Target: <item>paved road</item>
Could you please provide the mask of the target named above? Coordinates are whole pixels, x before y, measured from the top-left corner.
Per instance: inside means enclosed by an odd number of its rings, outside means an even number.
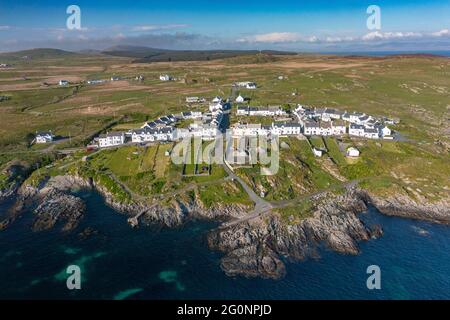
[[[254,219],[262,216],[270,212],[274,208],[282,208],[314,197],[325,193],[340,187],[352,188],[358,184],[359,180],[352,180],[341,185],[335,186],[316,192],[293,199],[289,200],[276,201],[270,202],[266,202],[268,205],[268,207],[264,207],[256,208],[251,212],[247,215],[241,218],[227,222],[223,223],[218,229],[225,229]]]

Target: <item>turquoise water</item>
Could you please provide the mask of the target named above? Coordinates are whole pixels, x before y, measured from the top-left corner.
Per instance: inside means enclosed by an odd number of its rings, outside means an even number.
[[[71,234],[63,234],[58,231],[35,233],[30,232],[31,214],[27,214],[8,229],[0,233],[0,299],[52,298],[57,299],[282,299],[450,299],[450,227],[411,220],[383,216],[374,209],[362,214],[363,219],[370,223],[378,223],[383,226],[384,234],[382,238],[359,244],[363,253],[357,256],[344,256],[323,248],[320,259],[299,262],[287,262],[287,276],[280,280],[248,279],[242,277],[232,278],[225,276],[219,266],[220,253],[208,250],[205,238],[206,232],[213,227],[213,223],[193,222],[181,228],[169,230],[155,227],[132,229],[126,224],[126,217],[105,206],[102,199],[98,194],[82,194],[88,205],[88,211],[79,228]],[[71,264],[78,264],[82,271],[82,290],[67,290],[65,268]],[[374,264],[380,266],[382,290],[369,291],[366,287],[366,267]],[[86,227],[91,227],[98,232],[84,240],[77,234]],[[0,212],[4,212],[6,204],[2,205]]]

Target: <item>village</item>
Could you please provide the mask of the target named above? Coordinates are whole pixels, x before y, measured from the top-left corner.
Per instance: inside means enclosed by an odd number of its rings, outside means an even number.
[[[215,140],[217,136],[228,130],[233,138],[238,139],[254,137],[264,137],[270,140],[273,136],[284,137],[294,136],[307,140],[314,136],[323,137],[330,136],[341,137],[345,136],[360,139],[379,139],[394,140],[393,131],[386,125],[394,125],[397,121],[386,118],[379,118],[364,113],[343,111],[332,108],[320,108],[304,106],[299,104],[291,108],[284,108],[279,105],[257,106],[249,106],[249,99],[240,94],[236,98],[232,97],[225,99],[219,96],[213,97],[207,104],[207,99],[203,97],[189,96],[185,98],[189,110],[176,114],[168,114],[144,123],[141,127],[125,131],[113,131],[100,134],[88,145],[89,149],[116,147],[121,145],[174,142],[179,141],[187,137],[198,138],[204,141],[210,141]],[[35,143],[48,143],[53,141],[53,135],[49,132],[36,133]],[[256,82],[245,81],[232,84],[232,88],[257,89]],[[346,149],[346,157],[359,157],[359,150],[353,146]],[[325,150],[321,150],[310,144],[314,155],[320,158]],[[174,77],[166,74],[159,77],[160,81],[175,81]],[[106,80],[90,80],[87,84],[96,84]],[[61,80],[59,85],[67,85],[66,80]],[[265,121],[258,122],[254,120],[258,118]],[[116,77],[112,77],[110,81],[116,81]]]

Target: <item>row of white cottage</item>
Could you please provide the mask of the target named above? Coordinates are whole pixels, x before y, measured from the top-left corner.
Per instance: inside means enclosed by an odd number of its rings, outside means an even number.
[[[350,135],[373,139],[383,138],[386,139],[391,139],[392,130],[371,116],[358,112],[349,113],[329,108],[317,109],[318,108],[310,109],[299,105],[294,112],[303,126],[305,135],[319,135],[323,136],[332,135],[341,135],[347,133],[347,127],[344,121],[350,123],[348,127],[348,134]]]
[[[287,114],[280,106],[255,107],[243,106],[238,106],[237,110],[236,115],[241,116],[283,116]]]

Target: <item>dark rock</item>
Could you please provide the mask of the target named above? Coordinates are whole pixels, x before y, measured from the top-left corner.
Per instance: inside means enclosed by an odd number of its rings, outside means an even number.
[[[79,222],[83,217],[85,209],[85,204],[80,198],[60,192],[61,191],[52,190],[47,193],[41,201],[39,205],[34,211],[36,218],[32,227],[34,231],[40,231],[49,229],[54,227],[57,222],[63,223],[62,231],[70,231],[76,228]]]

